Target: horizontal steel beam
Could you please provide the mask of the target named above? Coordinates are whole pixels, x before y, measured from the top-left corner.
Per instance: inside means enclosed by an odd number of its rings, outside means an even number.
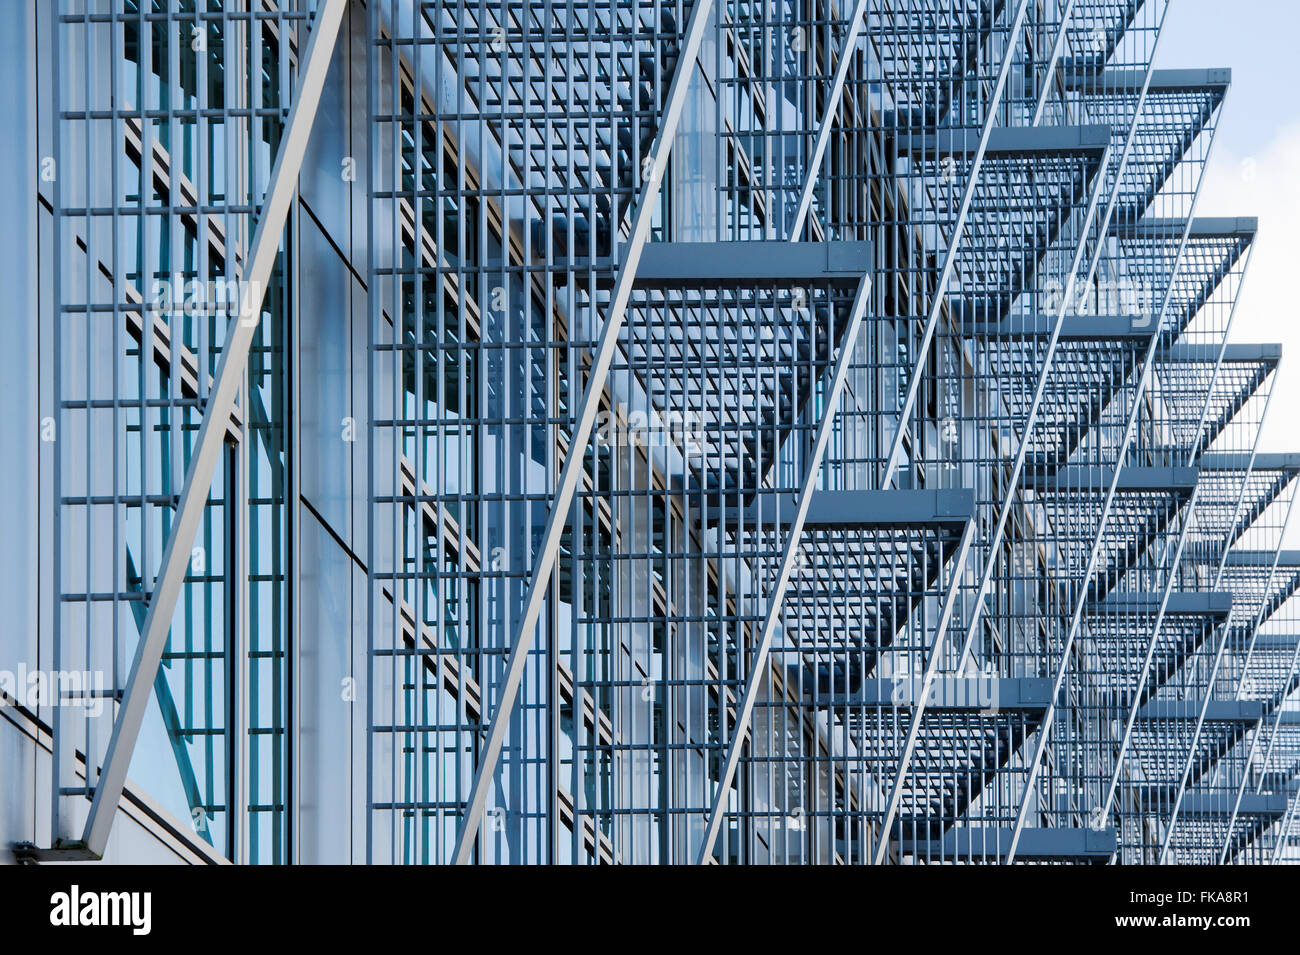
[[[1294,652],[1300,641],[1300,634],[1289,634],[1263,633],[1255,636],[1253,641],[1250,645],[1253,651],[1275,652]]]
[[[1300,550],[1282,550],[1278,551],[1258,550],[1231,550],[1226,557],[1228,566],[1272,568],[1275,558],[1279,566],[1300,568]]]
[[[857,691],[816,696],[816,704],[819,708],[852,707],[890,707],[909,708],[925,697],[926,714],[940,714],[948,712],[997,711],[1045,711],[1051,702],[1052,681],[1045,678],[1011,678],[942,676],[932,680],[927,691],[924,680],[919,676],[914,679],[906,677],[865,680]],[[813,699],[810,692],[805,699]]]
[[[1146,71],[1137,69],[1091,69],[1075,62],[1064,71],[1064,83],[1069,90],[1088,93],[1131,93],[1136,97],[1141,90]],[[1189,68],[1185,69],[1152,69],[1147,89],[1148,95],[1186,91],[1209,90],[1222,94],[1231,85],[1232,71],[1227,68]]]
[[[1253,454],[1246,452],[1237,453],[1227,452],[1210,452],[1201,455],[1197,460],[1197,464],[1202,470],[1225,471],[1245,471],[1248,467],[1254,471],[1291,471],[1300,472],[1300,453],[1271,453],[1261,452]]]
[[[1198,468],[1181,466],[1167,467],[1125,466],[1121,471],[1116,485],[1118,492],[1159,491],[1173,493],[1188,493],[1197,485]],[[1027,471],[1022,482],[1027,489],[1044,490],[1094,488],[1101,489],[1108,488],[1115,474],[1112,467],[1080,465],[1066,465],[1047,475],[1032,469]]]
[[[1230,592],[1170,592],[1164,611],[1164,616],[1202,616],[1226,618],[1231,611],[1234,599]],[[1087,612],[1093,615],[1154,615],[1159,612],[1163,595],[1159,592],[1113,592],[1100,601],[1088,603]]]
[[[1112,140],[1111,128],[1105,125],[1082,125],[1078,126],[1004,127],[992,129],[985,154],[996,157],[1021,156],[1028,157],[1055,154],[1101,155]],[[901,135],[896,139],[899,155],[917,158],[932,158],[937,156],[974,154],[979,146],[980,130],[962,128],[921,135]]]
[[[1264,716],[1264,703],[1252,700],[1209,700],[1204,717],[1205,722],[1254,724]],[[1138,711],[1138,720],[1147,722],[1154,721],[1195,721],[1199,718],[1201,702],[1197,700],[1156,700],[1147,703]]]
[[[1141,341],[1149,340],[1157,330],[1149,315],[1069,315],[1062,320],[1059,341],[1107,341],[1130,338]],[[963,321],[960,327],[960,335],[979,338],[1048,339],[1054,330],[1055,320],[1053,316],[1040,315],[1026,318],[1017,318],[988,322],[976,320]]]
[[[768,241],[738,241],[734,242],[648,242],[643,249],[634,282],[634,288],[702,288],[763,285],[803,286],[821,283],[837,283],[856,286],[864,273],[871,271],[873,260],[871,243],[862,241],[802,242]]]
[[[1189,793],[1184,797],[1180,813],[1180,817],[1205,818],[1225,817],[1232,815],[1235,799],[1226,793],[1222,796],[1216,796],[1204,793]],[[1288,796],[1284,794],[1243,793],[1236,815],[1279,819],[1286,811],[1288,803]]]
[[[812,494],[804,524],[807,529],[861,529],[919,527],[929,526],[960,527],[973,518],[975,507],[975,491],[968,489],[912,490],[816,491]],[[796,499],[787,493],[743,508],[717,509],[707,516],[706,522],[711,525],[721,522],[727,530],[790,525],[796,513]]]
[[[1192,220],[1188,233],[1188,239],[1223,238],[1254,238],[1258,229],[1258,217],[1197,217]],[[1161,237],[1181,239],[1186,219],[1144,218],[1136,222],[1126,221],[1112,223],[1112,234],[1128,238]]]
[[[1020,833],[1016,855],[1018,859],[1043,860],[1093,860],[1104,863],[1117,849],[1117,833],[1114,828],[1023,828]],[[947,831],[941,839],[932,840],[903,838],[896,843],[899,852],[924,858],[967,859],[984,859],[1004,856],[1012,842],[1012,829],[1008,827],[960,826]]]
[[[1156,360],[1163,363],[1190,363],[1217,364],[1222,351],[1222,364],[1250,364],[1261,363],[1276,364],[1281,358],[1282,345],[1275,343],[1240,343],[1223,346],[1211,345],[1177,344],[1157,351]]]

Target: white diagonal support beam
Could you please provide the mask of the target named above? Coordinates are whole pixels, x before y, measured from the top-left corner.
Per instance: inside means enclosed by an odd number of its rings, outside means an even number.
[[[935,639],[920,683],[896,773],[892,783],[873,858],[873,864],[882,865],[888,851],[889,833],[900,806],[911,758],[915,749],[928,700],[943,661],[946,634],[960,589],[960,569],[964,567],[979,521],[973,520],[965,525],[936,628]]]
[[[1031,125],[1036,126],[1040,124],[1049,98],[1055,82],[1057,67],[1064,50],[1068,27],[1071,21],[1076,0],[1068,0],[1060,14],[1061,19],[1049,59],[1044,72],[1044,82],[1032,116]]]
[[[1172,808],[1157,860],[1157,864],[1165,864],[1176,830],[1194,763],[1199,749],[1199,744],[1216,683],[1231,631],[1229,626],[1225,625],[1205,684],[1206,690],[1201,696],[1196,723],[1178,783]],[[1266,616],[1268,596],[1277,573],[1282,552],[1279,548],[1273,556],[1259,609],[1251,626],[1256,630]],[[1287,506],[1287,516],[1283,523],[1283,536],[1295,510],[1295,498]]]
[[[1029,809],[1030,799],[1055,720],[1058,698],[1066,676],[1086,604],[1087,594],[1100,559],[1111,512],[1123,469],[1121,465],[1128,455],[1143,405],[1141,398],[1149,387],[1160,338],[1158,332],[1164,325],[1189,237],[1193,220],[1189,216],[1183,227],[1170,276],[1153,327],[1153,336],[1148,344],[1137,385],[1136,395],[1126,421],[1123,435],[1115,455],[1117,464],[1104,496],[1101,512],[1071,616],[1070,623],[1058,662],[1051,705],[1038,731],[1038,739],[1030,765],[1007,856],[1007,865],[1013,862]],[[1204,179],[1202,175],[1190,203],[1193,209]]]
[[[1181,561],[1187,535],[1194,520],[1198,501],[1199,484],[1189,504],[1187,516],[1181,528],[1175,552],[1167,567],[1167,575],[1159,607],[1153,623],[1141,670],[1133,696],[1111,777],[1097,820],[1098,827],[1105,827],[1118,788],[1119,780],[1124,768],[1133,731],[1149,675],[1170,595],[1177,580],[1177,571]],[[1192,466],[1200,454],[1215,386],[1221,372],[1224,357],[1235,319],[1238,298],[1234,298],[1229,314],[1199,418],[1195,441],[1184,458],[1184,464]],[[1231,544],[1230,536],[1245,506],[1247,486],[1257,451],[1261,430],[1257,431],[1228,530],[1212,589],[1220,586]],[[1244,267],[1248,269],[1250,250]]]
[[[816,185],[820,176],[820,169],[840,105],[848,71],[853,61],[853,53],[865,22],[865,10],[866,0],[856,0],[831,88],[828,94],[813,151],[809,159],[796,215],[788,234],[792,240],[799,241],[809,213]]]
[[[1023,428],[1023,433],[1006,487],[1006,493],[988,552],[989,557],[975,602],[977,608],[983,605],[998,551],[1024,467],[1031,434],[1035,428],[1064,320],[1071,289],[1086,253],[1087,241],[1099,202],[1101,182],[1109,164],[1111,145],[1107,146],[1100,159],[1091,188],[1092,195],[1084,216],[1068,273],[1065,295],[1056,314],[1052,331]],[[951,614],[964,577],[975,522],[971,523],[955,561],[924,679],[923,688],[912,713],[904,746],[891,788],[874,861],[882,864],[888,847],[887,837],[900,804],[904,785],[929,696],[929,688],[937,674],[942,656]],[[959,657],[959,670],[963,667],[972,647],[969,636]],[[975,632],[975,622],[968,625],[968,634]],[[979,620],[976,612],[971,621]]]
[[[1225,830],[1223,844],[1220,852],[1218,865],[1227,865],[1236,823],[1240,815],[1242,803],[1255,761],[1260,739],[1268,722],[1269,740],[1261,766],[1267,767],[1279,729],[1284,708],[1279,701],[1270,717],[1266,715],[1255,728],[1251,735],[1251,743],[1241,769],[1241,775],[1233,802],[1233,807]],[[1284,679],[1284,686],[1287,679],[1296,672],[1296,662],[1300,655],[1300,644],[1298,644],[1288,674]],[[1248,664],[1242,668],[1242,673],[1238,681],[1239,688],[1248,668]],[[1260,783],[1256,784],[1255,793],[1260,792]],[[1239,689],[1237,697],[1241,698]]]
[[[322,0],[312,27],[305,56],[301,62],[295,94],[256,229],[241,296],[239,315],[232,317],[216,376],[209,394],[157,578],[149,599],[148,610],[82,837],[84,848],[99,857],[103,853],[125,782],[126,775],[152,689],[190,557],[192,544],[204,511],[223,444],[227,423],[244,379],[250,346],[260,317],[264,292],[274,265],[347,0]]]
[[[1170,597],[1178,578],[1177,571],[1182,558],[1188,533],[1194,522],[1200,489],[1199,482],[1193,489],[1172,557],[1167,561],[1165,580],[1144,653],[1141,671],[1134,687],[1126,716],[1119,746],[1105,794],[1093,821],[1095,828],[1104,828],[1107,823],[1128,753],[1134,727],[1142,705],[1145,690],[1166,614]],[[1246,490],[1243,481],[1242,494]]]
[[[1242,776],[1227,830],[1219,864],[1226,864],[1232,835],[1250,775],[1249,768],[1253,763],[1260,734],[1264,727],[1263,721],[1253,736],[1250,750],[1243,765]],[[1267,744],[1261,764],[1263,769],[1255,787],[1256,794],[1262,791],[1263,773],[1272,762],[1284,712],[1283,700],[1278,702],[1275,706]],[[1285,689],[1300,671],[1300,641],[1292,654],[1290,665],[1282,682],[1284,698]],[[1237,694],[1239,699],[1249,666],[1249,658],[1238,679]],[[1293,794],[1288,809],[1288,814],[1297,800],[1297,796]],[[1252,640],[1252,653],[1254,648],[1254,640]]]
[[[1137,392],[1115,460],[1118,462],[1104,498],[1095,536],[1083,576],[1083,585],[1078,594],[1058,666],[1051,703],[1038,732],[1038,739],[1029,767],[1005,863],[1013,863],[1028,812],[1030,799],[1055,720],[1057,699],[1065,678],[1074,641],[1083,616],[1087,592],[1099,558],[1122,468],[1131,443],[1141,405],[1140,398],[1147,388],[1157,350],[1159,335],[1172,298],[1174,282],[1182,263],[1193,220],[1189,216],[1179,240],[1169,283],[1163,294],[1161,306],[1153,326],[1137,388]],[[1138,122],[1144,108],[1152,77],[1155,57],[1163,31],[1166,9],[1162,15],[1127,139],[1125,149],[1102,223],[1101,235],[1108,229],[1118,195],[1118,181],[1123,175]],[[1098,243],[1085,281],[1091,284],[1105,244]],[[1189,208],[1194,209],[1204,180],[1203,174],[1197,182]],[[1207,162],[1214,143],[1212,139],[1206,155]]]
[[[989,553],[994,555],[1000,546],[1029,444],[1029,435],[1035,426],[1046,383],[1054,362],[1054,356],[1074,283],[1087,248],[1087,239],[1095,219],[1100,193],[1099,186],[1108,169],[1112,147],[1108,145],[1099,162],[1090,200],[1070,267],[1066,293],[1057,314],[1024,428],[1025,438],[1020,441],[1007,491],[997,520]],[[913,714],[900,764],[894,779],[875,859],[878,864],[883,862],[887,846],[887,835],[896,811],[924,710],[926,695],[922,694]],[[1103,234],[1109,221],[1122,174],[1127,163],[1150,76],[1148,67],[1141,95],[1123,147],[1101,230]],[[994,561],[990,559],[981,578],[973,604],[973,615],[967,626],[967,639],[959,656],[959,669],[963,668],[972,651],[973,635],[991,583]],[[1041,120],[1055,62],[1073,4],[1064,13],[1045,87],[1034,114],[1033,126]],[[964,574],[968,548],[964,548],[955,567],[944,606],[949,604]],[[892,480],[903,433],[905,415],[899,418],[899,427],[886,469],[885,480]],[[1013,857],[1023,820],[1023,805],[1007,856],[1008,864]],[[946,624],[936,635],[936,646],[930,663],[938,656],[947,629]],[[923,357],[918,359],[917,376],[922,368]]]
[[[1288,834],[1293,823],[1297,808],[1300,804],[1300,793],[1293,793],[1290,799],[1287,810],[1279,825],[1279,831],[1270,858],[1269,865],[1277,865],[1283,848],[1287,842]]]
[[[917,402],[928,355],[946,299],[947,288],[956,264],[965,224],[972,203],[991,134],[997,122],[999,108],[1019,43],[1027,8],[1027,0],[1020,0],[1008,37],[1007,44],[996,82],[986,108],[986,116],[951,234],[946,246],[942,267],[936,283],[921,339],[917,346],[917,356],[903,404],[898,416],[897,426],[879,484],[881,488],[889,487],[897,471],[908,421]]]
[[[769,660],[771,644],[800,543],[802,531],[849,369],[871,289],[871,280],[865,273],[859,283],[849,323],[842,340],[825,406],[822,410],[813,445],[805,470],[788,536],[782,554],[776,581],[768,600],[768,607],[732,732],[724,768],[715,793],[697,861],[701,865],[709,861],[721,825],[726,799],[734,779],[740,754]]]
[[[1075,641],[1082,621],[1092,578],[1099,564],[1111,512],[1123,471],[1122,462],[1126,459],[1142,407],[1141,397],[1147,390],[1160,336],[1153,334],[1148,346],[1133,402],[1125,426],[1125,431],[1115,456],[1116,465],[1105,492],[1100,514],[1072,611],[1064,643],[1059,654],[1049,708],[1038,730],[1036,746],[1030,762],[1005,864],[1013,863],[1028,812],[1032,795],[1040,767],[1054,727],[1058,699],[1068,673]],[[1165,291],[1154,329],[1160,329],[1163,325],[1190,228],[1190,217],[1181,236],[1170,281]]]
[[[1035,427],[1073,287],[1087,250],[1087,240],[1096,215],[1101,191],[1099,187],[1108,170],[1112,146],[1108,144],[1099,161],[1091,189],[1091,197],[1086,210],[1068,272],[1066,291],[1057,312],[1024,426],[1024,437],[1019,444],[989,550],[990,555],[996,554],[1001,543],[1030,442],[1029,437]],[[912,714],[898,768],[893,780],[874,861],[882,864],[886,853],[888,833],[901,800],[902,791],[923,717],[928,693],[922,693]],[[933,681],[947,632],[950,614],[965,571],[965,565],[971,547],[965,541],[955,563],[924,682],[926,689]],[[967,628],[968,637],[959,657],[959,669],[963,668],[972,650],[972,638],[986,594],[990,587],[994,562],[991,558],[987,563],[973,602],[975,610]],[[1124,169],[1137,120],[1135,115],[1120,161],[1120,171]],[[894,451],[898,450],[905,418],[900,416],[900,430],[896,433]],[[1008,860],[1014,853],[1018,828],[1013,834]],[[1112,201],[1121,176],[1117,174],[1111,188]],[[895,455],[891,452],[890,463],[896,465]],[[886,480],[892,479],[893,471],[887,471]],[[918,376],[922,366],[918,359]]]
[[[1097,235],[1106,235],[1112,221],[1120,189],[1127,168],[1146,101],[1154,69],[1154,52],[1148,61],[1132,118],[1126,133],[1104,211],[1097,228]],[[994,564],[991,560],[985,568],[972,603],[972,614],[967,623],[967,639],[959,660],[959,669],[965,666],[972,652],[974,636],[991,586]],[[1077,287],[1078,265],[1076,261],[1070,272],[1071,282],[1064,295],[1047,351],[1043,373],[1044,377],[1052,366],[1065,312]],[[1000,545],[1011,510],[1013,495],[1009,490],[998,519],[989,553],[995,553]],[[1082,284],[1084,288],[1090,287],[1107,243],[1097,242]],[[1014,476],[1007,486],[1013,489],[1018,483],[1028,442],[1027,436],[1021,443]],[[1087,223],[1082,231],[1081,246],[1085,246],[1094,214],[1090,207]],[[1043,377],[1039,383],[1031,416],[1036,416],[1036,406],[1047,378]],[[1109,161],[1110,146],[1099,167],[1099,175],[1104,175]],[[1035,126],[1041,117],[1043,103],[1041,102],[1035,116]],[[1016,838],[1013,834],[1011,850],[1013,854]],[[1068,19],[1061,24],[1063,31]]]
[[[1153,78],[1156,55],[1160,48],[1160,39],[1164,34],[1164,26],[1168,11],[1168,4],[1162,11],[1156,28],[1155,39],[1148,58],[1132,121],[1116,176],[1116,186],[1112,191],[1098,230],[1098,236],[1106,236],[1121,194],[1117,184],[1122,178],[1128,162],[1129,155],[1136,138],[1137,127],[1143,114]],[[1084,287],[1091,287],[1108,244],[1104,241],[1097,241],[1084,282]]]
[[[958,660],[958,670],[964,670],[973,652],[975,635],[990,592],[997,563],[993,556],[999,552],[1014,505],[1018,500],[1018,489],[1023,473],[1028,451],[1044,398],[1080,268],[1087,251],[1087,245],[1100,197],[1100,187],[1106,174],[1112,146],[1108,145],[1101,157],[1091,187],[1092,194],[1080,230],[1061,301],[1056,311],[1029,408],[1026,415],[1013,464],[1005,483],[1006,488],[987,550],[990,557],[986,562],[975,591],[970,616],[965,622],[967,636]],[[1124,166],[1121,162],[1121,174],[1115,176],[1111,189],[1112,195],[1118,187]],[[958,586],[965,569],[963,565],[954,577],[953,586]]]
[[[1242,767],[1240,779],[1225,835],[1219,861],[1220,866],[1227,864],[1231,840],[1256,754],[1265,722],[1262,720],[1251,736],[1250,747]],[[1270,762],[1278,733],[1290,676],[1296,673],[1297,666],[1300,662],[1300,642],[1293,652],[1289,673],[1282,681],[1282,699],[1275,701],[1267,748],[1261,765],[1266,769]],[[1260,627],[1264,622],[1264,613],[1267,609],[1271,585],[1266,589],[1260,617],[1252,634],[1250,646],[1236,682],[1234,698],[1245,699],[1245,684]],[[1267,404],[1272,395],[1270,390],[1262,420],[1267,420]],[[1207,698],[1212,691],[1213,683],[1209,683]],[[1279,549],[1278,556],[1280,559],[1280,545],[1283,535],[1279,535]],[[1262,432],[1262,427],[1256,433],[1256,442]],[[1288,520],[1292,511],[1289,507]],[[1257,784],[1256,791],[1261,790]]]
[[[522,615],[508,656],[488,734],[480,752],[469,799],[453,855],[455,865],[470,862],[531,647],[542,606],[553,573],[563,533],[608,374],[615,353],[642,252],[650,230],[660,188],[702,42],[712,11],[712,0],[695,0],[683,43],[665,102],[662,119],[648,157],[649,169],[632,220],[625,256],[620,264],[608,312],[600,334],[564,464],[526,596]]]

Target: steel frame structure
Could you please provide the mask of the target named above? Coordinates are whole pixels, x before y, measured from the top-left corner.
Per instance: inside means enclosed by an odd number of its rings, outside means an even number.
[[[161,739],[199,837],[236,862],[301,860],[311,776],[297,744],[313,693],[304,528],[324,524],[352,567],[349,681],[359,683],[347,800],[355,860],[379,863],[1033,863],[1300,861],[1300,557],[1281,549],[1300,459],[1257,450],[1281,352],[1230,338],[1257,223],[1195,217],[1196,201],[1231,78],[1226,70],[1153,70],[1169,0],[258,0],[60,0],[53,7],[52,153],[63,173],[49,192],[55,286],[49,332],[55,427],[50,666],[110,673],[99,717],[54,701],[50,840],[36,858],[99,858],[130,772],[149,788]],[[350,363],[359,381],[347,529],[303,488],[307,442],[299,356],[311,334],[312,230],[329,231],[313,160],[343,102],[351,121],[344,172]],[[240,289],[219,308],[187,291],[216,282]]]

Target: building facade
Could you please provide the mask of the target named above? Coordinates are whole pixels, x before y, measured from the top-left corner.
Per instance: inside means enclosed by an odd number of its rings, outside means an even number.
[[[1231,79],[1226,69],[1153,69],[1169,0],[21,0],[0,12],[8,96],[4,246],[15,301],[2,361],[18,407],[4,419],[5,626],[0,639],[0,775],[0,823],[14,859],[264,863],[1279,863],[1300,861],[1300,552],[1282,550],[1300,457],[1257,450],[1281,348],[1229,340],[1257,221],[1196,217],[1195,204]]]

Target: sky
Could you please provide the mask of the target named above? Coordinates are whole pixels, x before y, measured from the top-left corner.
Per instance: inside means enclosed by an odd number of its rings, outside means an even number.
[[[1259,216],[1259,228],[1251,263],[1240,294],[1230,340],[1242,342],[1281,342],[1284,351],[1260,445],[1260,451],[1300,451],[1300,297],[1292,283],[1300,270],[1300,42],[1300,0],[1172,0],[1156,55],[1156,68],[1229,67],[1233,78],[1219,123],[1196,214],[1208,216]],[[1289,538],[1300,540],[1300,521],[1293,520]]]

